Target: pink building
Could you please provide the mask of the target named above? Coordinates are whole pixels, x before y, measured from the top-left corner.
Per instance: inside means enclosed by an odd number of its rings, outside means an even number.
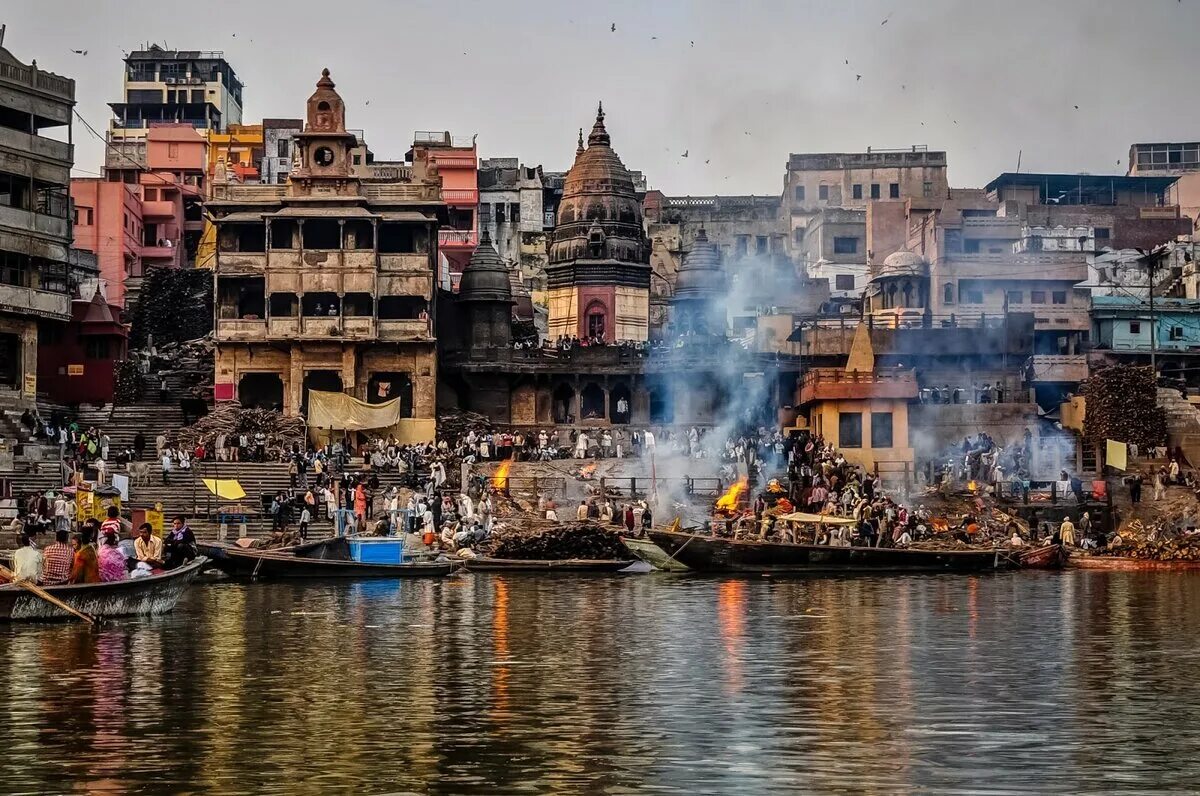
[[[142,243],[144,236],[143,204],[139,187],[121,182],[111,182],[98,178],[72,178],[70,188],[71,199],[74,206],[74,247],[95,253],[99,262],[101,279],[107,286],[106,293],[109,303],[124,309],[126,277],[142,274]]]

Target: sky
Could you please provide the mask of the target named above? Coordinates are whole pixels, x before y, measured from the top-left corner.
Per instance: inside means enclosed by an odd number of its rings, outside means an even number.
[[[644,171],[650,186],[672,195],[779,194],[789,152],[834,152],[922,145],[947,151],[951,186],[980,187],[1021,160],[1021,171],[1124,173],[1131,142],[1200,140],[1200,103],[1193,102],[1194,76],[1200,72],[1200,0],[962,0],[781,0],[613,2],[562,0],[461,1],[359,0],[353,3],[259,0],[189,2],[126,0],[5,0],[0,18],[7,27],[5,46],[18,58],[77,80],[77,111],[102,133],[111,115],[106,103],[121,100],[122,53],[154,42],[181,49],[221,50],[245,84],[245,123],[272,117],[300,117],[323,67],[328,67],[347,105],[347,126],[362,129],[378,159],[402,159],[415,130],[449,130],[456,135],[477,135],[480,157],[518,157],[524,164],[565,171],[573,158],[578,127],[591,128],[598,99],[603,101],[613,146],[629,168]],[[104,144],[76,124],[77,174],[99,172]]]

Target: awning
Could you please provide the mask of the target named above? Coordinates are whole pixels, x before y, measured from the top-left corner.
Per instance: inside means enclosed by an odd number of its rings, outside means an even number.
[[[263,218],[264,214],[260,212],[235,212],[227,215],[215,218],[215,223],[263,223]]]
[[[228,500],[238,500],[246,496],[244,489],[237,480],[229,479],[210,479],[206,478],[202,480],[205,486],[212,494],[218,498]]]
[[[855,525],[857,521],[852,518],[846,518],[828,515],[822,515],[799,512],[778,516],[776,520],[814,524],[837,525]]]
[[[382,403],[370,404],[340,392],[329,392],[313,390],[309,392],[307,419],[308,425],[313,428],[351,431],[386,428],[396,425],[400,419],[400,399],[396,398]]]
[[[384,211],[379,214],[383,221],[404,222],[428,222],[434,220],[433,218],[417,211]]]
[[[372,219],[380,217],[364,208],[356,206],[338,207],[308,207],[288,206],[276,212],[268,215],[272,218],[353,218]]]

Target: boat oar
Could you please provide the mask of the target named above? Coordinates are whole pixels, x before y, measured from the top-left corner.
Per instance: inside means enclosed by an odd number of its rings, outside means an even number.
[[[92,616],[77,610],[48,592],[43,588],[27,580],[19,580],[11,570],[0,564],[0,575],[8,578],[16,585],[28,591],[67,612],[90,624],[94,625],[96,620]]]
[[[688,544],[698,536],[692,534],[687,541],[673,552],[669,556],[665,564],[668,564],[675,559],[675,556],[685,548],[686,548]]]

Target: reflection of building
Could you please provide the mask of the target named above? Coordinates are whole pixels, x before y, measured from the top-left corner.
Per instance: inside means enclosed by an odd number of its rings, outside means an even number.
[[[242,120],[242,84],[221,52],[167,50],[152,44],[147,50],[134,51],[125,58],[124,91],[123,101],[109,104],[115,116],[110,125],[109,136],[115,146],[122,141],[142,140],[156,123],[184,123],[196,129],[222,131]]]
[[[285,185],[215,184],[209,205],[216,223],[215,296],[217,346],[215,392],[218,400],[238,399],[246,406],[280,406],[291,415],[305,411],[308,389],[345,392],[372,403],[400,397],[405,437],[411,440],[433,438],[436,365],[430,315],[440,199],[438,183],[426,175],[423,161],[399,172],[397,181],[364,183],[355,173],[353,159],[359,138],[346,130],[344,105],[326,69],[309,101],[304,130],[295,137],[297,164]]]
[[[37,392],[38,320],[65,322],[71,318],[68,272],[68,250],[71,238],[69,174],[74,159],[71,144],[43,135],[45,129],[64,128],[69,142],[75,87],[74,81],[20,62],[0,46],[0,404],[33,405]]]

